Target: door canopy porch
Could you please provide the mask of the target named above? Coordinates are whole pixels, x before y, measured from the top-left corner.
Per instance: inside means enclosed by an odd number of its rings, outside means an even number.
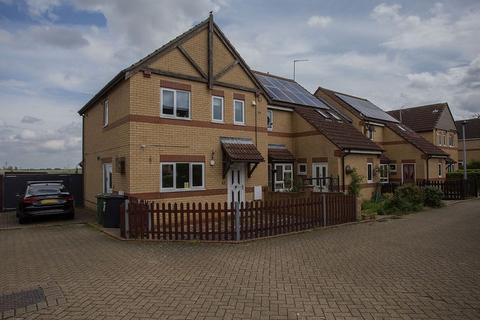
[[[247,163],[247,173],[249,178],[259,163],[264,161],[263,157],[251,139],[245,138],[221,137],[220,140],[222,148],[223,156],[223,173],[222,171],[223,178],[225,178],[231,165],[234,163]]]
[[[287,149],[285,145],[277,144],[269,144],[268,147],[268,161],[271,163],[292,163],[296,160],[295,159],[294,155]]]

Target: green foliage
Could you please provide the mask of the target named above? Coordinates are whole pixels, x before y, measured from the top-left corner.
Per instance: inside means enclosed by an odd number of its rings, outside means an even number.
[[[348,188],[348,192],[350,195],[354,195],[357,197],[359,196],[360,190],[360,184],[362,181],[363,180],[363,176],[359,175],[356,170],[357,169],[352,169],[352,170],[349,174],[351,177],[351,182]]]
[[[424,205],[431,207],[441,207],[442,205],[443,192],[436,188],[428,186],[423,189],[424,197]]]
[[[396,211],[402,213],[413,212],[421,210],[423,208],[424,200],[424,195],[421,188],[414,185],[405,185],[398,187],[395,191],[387,209],[390,211]]]
[[[476,180],[480,185],[480,169],[471,169],[467,168],[467,176],[469,181],[474,180]],[[456,172],[448,173],[447,174],[447,179],[450,180],[463,180],[464,170],[457,170]]]
[[[470,169],[475,169],[479,170],[480,168],[480,161],[478,160],[474,160],[470,162],[467,165],[467,172]]]

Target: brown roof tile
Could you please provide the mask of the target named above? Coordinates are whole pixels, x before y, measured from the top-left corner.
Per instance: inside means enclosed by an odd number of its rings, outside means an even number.
[[[295,158],[293,154],[283,145],[269,145],[268,148],[268,155],[269,161],[276,162],[294,162]]]
[[[466,121],[465,134],[465,138],[468,139],[475,139],[480,138],[480,118],[476,118],[472,119],[455,121],[455,124],[457,128],[458,134],[459,139],[462,139],[462,135],[463,131],[462,126],[463,121]]]
[[[238,138],[230,138],[222,137],[221,142],[222,148],[231,161],[238,162],[263,162],[264,158],[250,139]]]
[[[338,122],[340,121],[325,119],[315,108],[303,107],[296,107],[295,110],[298,114],[313,126],[321,133],[326,136],[329,140],[343,150],[346,149],[354,149],[374,151],[383,151],[382,148],[367,138],[360,132],[353,127],[353,125],[346,121]]]
[[[441,103],[437,104],[434,104],[389,111],[388,113],[413,130],[419,132],[432,131],[437,125],[439,119],[442,114],[448,107],[448,103]]]
[[[443,151],[439,148],[431,143],[414,131],[404,125],[400,124],[390,123],[386,123],[386,126],[398,135],[411,144],[424,153],[428,155],[445,156],[449,155]]]

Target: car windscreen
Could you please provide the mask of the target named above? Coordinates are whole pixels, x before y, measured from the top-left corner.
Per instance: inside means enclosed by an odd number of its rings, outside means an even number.
[[[47,195],[56,194],[60,193],[67,192],[65,186],[59,184],[55,185],[44,185],[39,184],[35,185],[30,185],[27,189],[26,195],[31,196],[36,196]]]

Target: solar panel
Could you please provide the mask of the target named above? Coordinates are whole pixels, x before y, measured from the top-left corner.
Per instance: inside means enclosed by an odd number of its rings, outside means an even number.
[[[265,88],[268,94],[273,100],[302,105],[315,107],[325,109],[330,109],[327,105],[318,99],[305,89],[293,80],[281,79],[276,77],[255,73],[256,77]]]
[[[365,116],[369,118],[380,120],[393,122],[398,123],[398,120],[391,116],[380,108],[369,101],[359,98],[357,98],[342,94],[336,92],[335,95],[350,105]]]

